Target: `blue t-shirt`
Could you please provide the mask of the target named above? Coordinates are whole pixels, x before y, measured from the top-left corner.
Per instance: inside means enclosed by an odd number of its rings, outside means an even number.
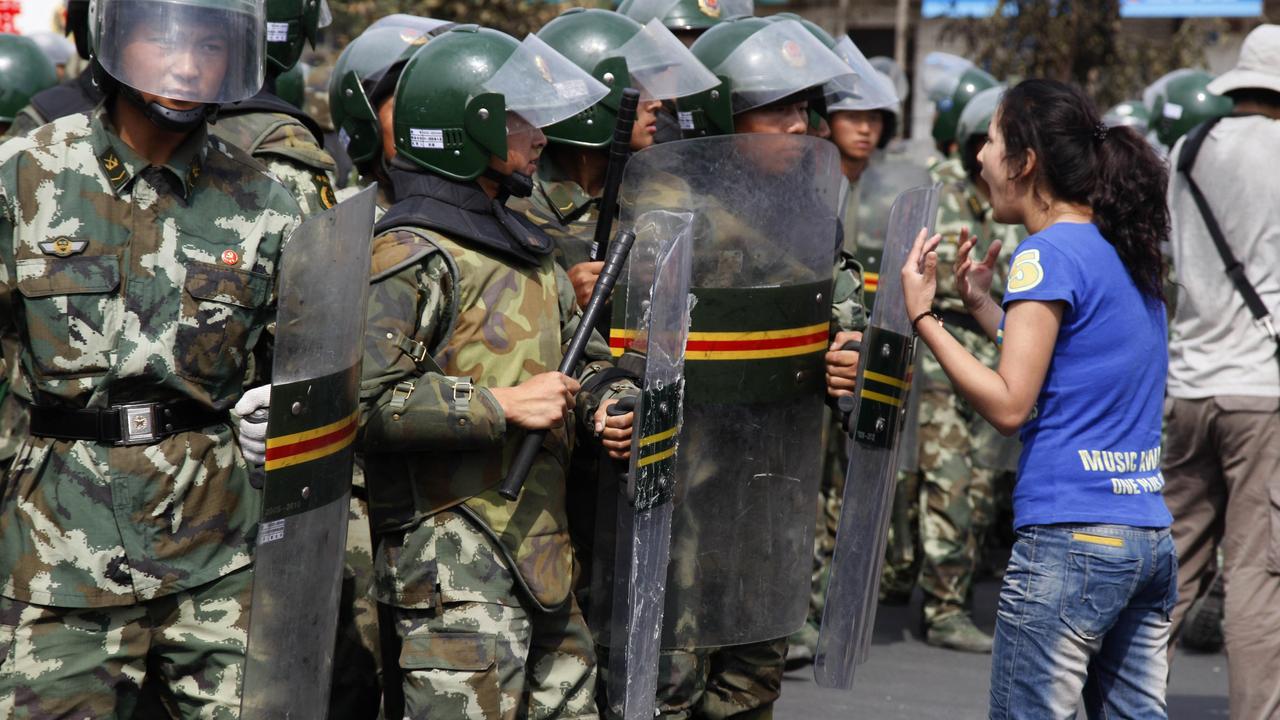
[[[1021,300],[1061,301],[1066,304],[1047,375],[1030,418],[1021,428],[1022,450],[1014,496],[1015,527],[1057,523],[1104,523],[1148,527],[1167,527],[1172,521],[1161,494],[1164,482],[1161,470],[1161,418],[1168,359],[1165,305],[1140,293],[1114,248],[1091,223],[1058,223],[1022,241],[1011,263],[1008,284],[1003,301],[1005,308]]]

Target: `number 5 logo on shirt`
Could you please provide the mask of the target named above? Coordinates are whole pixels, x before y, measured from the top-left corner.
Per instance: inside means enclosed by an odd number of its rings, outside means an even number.
[[[1039,260],[1040,254],[1038,249],[1029,249],[1017,254],[1013,260],[1006,292],[1011,293],[1028,290],[1038,286],[1043,279],[1044,272]]]

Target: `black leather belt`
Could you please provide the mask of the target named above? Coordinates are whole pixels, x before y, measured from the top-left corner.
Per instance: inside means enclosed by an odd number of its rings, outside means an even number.
[[[227,411],[213,411],[191,400],[175,400],[163,402],[126,404],[104,409],[79,409],[44,406],[30,406],[30,435],[65,440],[86,440],[121,446],[152,444],[177,433],[200,429],[227,421]]]
[[[941,310],[939,313],[944,324],[964,329],[981,336],[985,337],[985,331],[976,318],[969,314],[951,310]]]

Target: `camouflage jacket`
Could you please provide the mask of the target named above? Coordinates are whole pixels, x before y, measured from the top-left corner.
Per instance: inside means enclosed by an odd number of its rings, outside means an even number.
[[[123,143],[100,108],[91,115],[68,115],[0,148],[0,333],[16,335],[21,368],[14,391],[27,402],[74,407],[101,407],[136,401],[186,398],[213,410],[226,410],[240,397],[249,354],[257,348],[274,309],[274,277],[283,244],[299,220],[297,204],[251,157],[198,129],[163,167],[151,166]],[[126,605],[198,586],[248,564],[261,499],[250,487],[229,423],[171,436],[152,445],[124,447],[30,436],[23,445],[0,494],[0,594],[25,602],[71,607]]]
[[[460,237],[411,225],[387,228],[375,238],[362,387],[364,406],[362,440],[371,511],[385,536],[375,559],[375,591],[381,601],[403,607],[434,607],[439,602],[492,599],[474,590],[483,585],[469,567],[437,568],[421,564],[421,548],[431,545],[438,524],[423,521],[444,509],[457,509],[482,527],[507,557],[507,564],[535,602],[549,608],[566,600],[575,571],[565,516],[565,475],[575,422],[551,432],[516,503],[505,501],[495,491],[525,433],[508,428],[501,408],[488,388],[514,386],[543,371],[554,370],[581,317],[567,275],[548,255],[532,266]],[[576,417],[588,422],[599,402],[619,393],[634,392],[629,382],[591,383],[611,366],[604,341],[595,335],[588,348],[588,360],[577,375],[590,390],[579,394]]]
[[[215,136],[246,151],[265,166],[292,193],[299,204],[304,218],[333,206],[336,202],[331,175],[337,169],[334,161],[319,143],[307,126],[294,117],[282,113],[260,112],[246,112],[221,116],[210,127]]]
[[[506,204],[511,211],[522,214],[552,238],[555,244],[555,258],[559,265],[567,270],[577,264],[589,261],[599,209],[599,199],[589,196],[583,188],[573,181],[553,178],[555,173],[540,169],[532,195],[528,198],[513,198]]]

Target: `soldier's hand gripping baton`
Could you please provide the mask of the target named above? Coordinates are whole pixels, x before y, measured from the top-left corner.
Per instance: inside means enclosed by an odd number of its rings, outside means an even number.
[[[624,168],[630,154],[630,142],[639,100],[639,92],[632,88],[625,88],[623,92],[619,104],[613,139],[610,145],[604,187],[590,254],[590,260],[599,261],[608,256],[608,243],[616,213],[618,195]]]
[[[592,294],[558,369],[563,374],[570,374],[581,360],[590,336],[603,312],[635,240],[634,232],[626,230],[619,233],[612,243],[607,261],[593,288]],[[504,498],[511,500],[517,499],[535,457],[545,438],[547,430],[531,430],[525,437],[512,463],[507,476],[500,486],[499,491]]]

